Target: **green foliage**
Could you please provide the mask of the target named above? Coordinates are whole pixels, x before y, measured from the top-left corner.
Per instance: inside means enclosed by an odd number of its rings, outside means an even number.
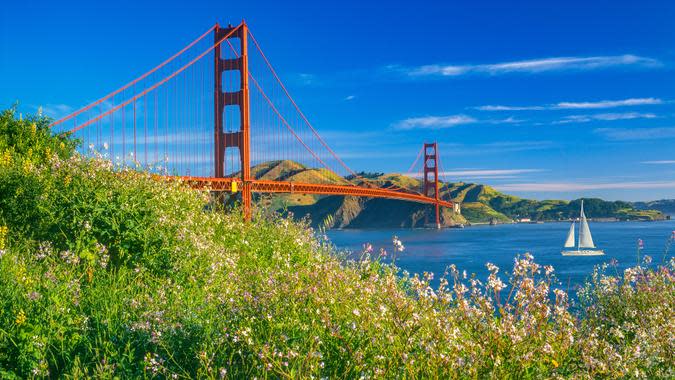
[[[0,378],[253,378],[357,378],[430,378],[673,377],[672,339],[650,339],[636,354],[635,346],[645,334],[672,330],[672,318],[655,317],[643,322],[649,314],[673,316],[673,265],[655,272],[643,271],[644,285],[631,285],[631,296],[601,287],[593,287],[584,294],[598,308],[587,308],[585,319],[579,320],[570,313],[565,292],[549,288],[554,279],[552,268],[540,268],[528,254],[516,259],[511,278],[504,284],[493,265],[484,284],[450,267],[437,288],[431,288],[432,274],[411,276],[381,262],[387,251],[375,255],[367,245],[360,260],[346,261],[304,224],[269,215],[245,224],[236,212],[227,214],[211,204],[210,194],[145,174],[114,167],[100,159],[86,159],[71,153],[75,143],[48,134],[47,120],[36,120],[36,137],[31,137],[32,121],[19,121],[6,111],[0,124],[2,150],[11,152],[0,168]],[[607,323],[608,319],[624,334],[635,334],[624,350]],[[614,346],[625,364],[614,366],[618,359],[603,348]],[[392,253],[404,248],[395,238]]]

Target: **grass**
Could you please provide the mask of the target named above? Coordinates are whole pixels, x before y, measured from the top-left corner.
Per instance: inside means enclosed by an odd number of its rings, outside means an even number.
[[[488,263],[489,278],[466,277],[451,265],[436,288],[430,286],[434,274],[410,275],[384,262],[404,247],[395,238],[389,251],[375,252],[366,244],[359,260],[347,260],[307,225],[273,215],[257,214],[253,223],[244,223],[236,212],[227,214],[214,205],[208,192],[195,191],[178,182],[167,182],[127,168],[114,167],[101,158],[87,159],[73,154],[74,141],[50,135],[48,120],[39,117],[17,120],[12,109],[0,114],[0,378],[254,378],[671,378],[675,375],[673,327],[675,311],[672,261],[654,270],[637,267],[610,277],[600,267],[580,295],[580,314],[572,313],[565,292],[552,288],[554,269],[537,265],[529,254],[518,257],[509,276]]]

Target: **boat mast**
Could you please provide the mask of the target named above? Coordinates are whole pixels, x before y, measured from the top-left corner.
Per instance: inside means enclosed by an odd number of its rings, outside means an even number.
[[[581,206],[579,219],[580,223],[579,224],[579,228],[577,240],[578,244],[577,245],[577,252],[580,252],[580,246],[581,232],[582,224],[583,206],[583,198],[581,201]]]

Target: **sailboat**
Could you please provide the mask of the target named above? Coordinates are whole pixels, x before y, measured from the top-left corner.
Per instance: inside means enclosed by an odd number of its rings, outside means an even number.
[[[584,213],[583,200],[581,202],[581,208],[579,222],[578,245],[575,245],[575,222],[572,221],[564,247],[569,249],[561,252],[563,256],[593,256],[604,255],[604,251],[596,248],[593,241],[588,223]]]

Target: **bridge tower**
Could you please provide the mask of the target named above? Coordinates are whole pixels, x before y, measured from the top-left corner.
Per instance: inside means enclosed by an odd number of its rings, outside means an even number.
[[[214,174],[217,179],[225,177],[224,168],[225,153],[228,148],[238,148],[240,159],[243,211],[245,220],[250,220],[251,216],[252,188],[250,169],[250,117],[248,67],[248,27],[244,21],[240,26],[223,28],[216,24],[214,34],[214,65],[215,69],[214,76],[215,87],[214,92],[214,123],[215,169]],[[238,131],[232,132],[223,132],[223,116],[226,106],[238,106],[240,115],[240,127]],[[235,28],[238,29],[227,38],[239,38],[240,51],[238,57],[230,59],[223,59],[221,55],[221,46],[226,42],[218,43]],[[225,71],[239,71],[240,77],[240,90],[231,92],[223,92],[222,85],[222,76]]]
[[[435,220],[436,228],[440,229],[440,215],[438,202],[440,198],[438,176],[438,147],[436,142],[424,144],[424,175],[423,194],[428,197],[433,198],[437,201],[434,206],[435,208]]]

